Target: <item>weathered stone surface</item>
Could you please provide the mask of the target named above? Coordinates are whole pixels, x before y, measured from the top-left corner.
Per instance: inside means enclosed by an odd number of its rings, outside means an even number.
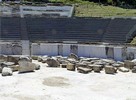
[[[82,63],[84,61],[89,62],[92,61],[88,58],[84,57],[79,57],[79,62]]]
[[[72,58],[76,60],[78,60],[79,59],[77,55],[73,53],[71,53],[68,57],[68,58]]]
[[[103,68],[102,65],[93,65],[93,68],[94,72],[98,72],[99,73],[102,69]]]
[[[67,70],[74,71],[75,71],[75,64],[69,63],[67,65]]]
[[[132,73],[136,73],[136,69],[132,69]]]
[[[7,61],[7,55],[0,55],[0,60],[1,62],[6,61]]]
[[[87,57],[79,57],[80,60],[85,58]]]
[[[54,58],[59,59],[65,59],[61,56],[54,56]]]
[[[35,64],[35,70],[39,70],[41,66],[38,64],[33,63]]]
[[[11,68],[4,67],[2,70],[2,76],[11,76],[12,74],[13,73]]]
[[[60,64],[60,68],[67,68],[67,64]]]
[[[20,55],[8,55],[7,60],[7,62],[13,62],[17,65],[20,58]]]
[[[80,62],[85,61],[89,62],[94,61],[101,60],[98,58],[86,58],[82,57],[84,58],[80,58]]]
[[[77,63],[76,66],[77,68],[80,67],[86,68],[87,66],[87,64],[81,63]]]
[[[132,70],[132,73],[136,73],[136,66],[134,66]]]
[[[7,66],[12,69],[13,73],[14,72],[19,70],[19,65],[14,65],[10,66]]]
[[[125,60],[124,64],[124,68],[125,67],[129,69],[132,69],[134,66],[134,62],[128,61],[130,60]]]
[[[93,64],[89,64],[87,67],[91,69],[93,69],[94,65]]]
[[[2,69],[4,68],[3,63],[4,62],[0,62],[0,73],[2,73]]]
[[[32,62],[32,59],[28,56],[20,56],[19,61],[27,61]]]
[[[112,66],[105,66],[104,70],[105,68],[105,73],[108,74],[112,74],[116,73],[117,69]]]
[[[35,64],[25,60],[20,60],[19,63],[19,73],[28,72],[34,71],[35,69]]]
[[[91,72],[93,70],[89,68],[79,67],[77,69],[78,72],[86,74],[87,73]]]
[[[58,62],[61,64],[66,64],[70,62],[64,59],[58,59]]]
[[[77,60],[72,58],[68,58],[67,61],[74,64],[78,63],[78,61]]]
[[[106,63],[106,65],[111,65],[115,63],[115,61],[111,59],[101,59],[103,60],[101,61]]]
[[[100,60],[100,58],[88,58],[91,60]]]
[[[124,67],[120,67],[118,70],[122,72],[129,72],[129,69],[128,69]]]
[[[117,60],[117,64],[120,64],[120,67],[124,67],[124,62],[118,61]]]
[[[87,61],[83,61],[81,62],[82,61],[78,62],[86,65],[88,65],[93,64],[91,62]]]
[[[133,64],[136,65],[136,59],[133,59],[131,62],[135,63]]]
[[[118,67],[116,68],[123,66],[121,64],[115,63],[111,65],[114,67]]]
[[[60,64],[57,60],[57,59],[50,58],[46,60],[46,64],[47,63],[49,67],[59,67],[60,65]]]
[[[42,63],[46,63],[48,59],[49,59],[51,58],[47,56],[43,56],[42,59],[41,63],[42,61]]]
[[[42,62],[42,56],[38,56],[38,62]]]
[[[97,61],[92,64],[97,65],[101,65],[103,68],[106,64],[107,63],[100,61],[102,60],[98,61]]]
[[[0,73],[2,73],[2,69],[4,68],[0,67]]]
[[[2,65],[4,67],[11,66],[15,64],[14,62],[3,62]]]
[[[38,60],[38,56],[34,55],[33,55],[30,57],[34,60]]]

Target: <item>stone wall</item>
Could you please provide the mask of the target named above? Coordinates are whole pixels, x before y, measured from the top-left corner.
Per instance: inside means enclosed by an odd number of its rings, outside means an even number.
[[[11,55],[22,55],[22,46],[21,42],[0,42],[0,54]]]
[[[30,41],[26,40],[23,40],[19,41],[8,41],[10,42],[5,41],[1,41],[0,44],[0,54],[11,55],[43,55],[56,56],[60,55],[64,56],[68,56],[71,53],[77,54],[78,56],[83,57],[90,57],[105,58],[114,59],[118,61],[127,60],[131,60],[136,58],[136,47],[132,47],[109,45],[98,45],[80,44],[74,44],[56,43],[31,43]]]
[[[86,57],[92,57],[105,58],[114,59],[119,61],[132,59],[136,58],[136,47],[132,47],[118,46],[113,46],[109,45],[111,46],[103,45],[95,45],[79,44],[70,44],[48,43],[42,43],[36,44],[38,43],[32,43],[31,48],[32,46],[31,51],[31,55],[45,55],[56,56],[58,55],[67,56],[71,53],[74,53],[81,57],[81,56]]]

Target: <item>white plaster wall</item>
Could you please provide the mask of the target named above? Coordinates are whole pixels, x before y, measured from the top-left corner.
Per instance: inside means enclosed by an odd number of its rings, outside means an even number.
[[[103,45],[88,45],[78,44],[78,56],[91,57],[106,58],[107,58],[105,47],[107,46]],[[32,55],[47,55],[54,56],[58,55],[58,45],[60,44],[55,43],[57,44],[51,43],[40,43],[40,45],[36,44],[33,44],[32,47]],[[117,47],[111,46],[114,47],[114,59],[118,61],[122,61],[123,59],[122,52],[123,54],[122,48],[124,47],[120,46],[115,46]],[[70,46],[72,45],[76,45],[74,44],[61,44],[62,46],[62,56],[67,56],[71,53]],[[127,52],[133,52],[135,55],[135,59],[136,57],[136,48],[134,47],[128,47],[127,50]]]
[[[58,44],[53,44],[49,43],[45,44],[46,43],[41,43],[40,46],[41,55],[47,55],[54,56],[58,55]]]
[[[4,54],[8,55],[12,55],[12,48],[11,44],[2,44],[1,47],[2,48],[1,53]]]
[[[35,43],[31,45],[31,54],[34,55],[40,55],[40,53],[41,55],[40,44]]]
[[[91,50],[90,55],[90,57],[96,57],[103,58],[107,58],[105,48],[105,46],[101,45],[90,45],[90,50],[91,48],[90,52]]]
[[[22,55],[22,46],[20,45],[11,45],[13,46],[12,49],[12,54],[15,55]]]
[[[106,55],[105,46],[101,45],[97,46],[99,45],[95,46],[97,45],[78,45],[78,55],[80,56],[91,57],[95,57],[106,58],[107,56]]]
[[[83,57],[81,56],[90,57],[90,51],[91,53],[90,46],[88,45],[84,45],[80,44],[82,45],[78,45],[78,56]]]
[[[70,53],[70,45],[72,44],[63,44],[63,56],[68,56]]]
[[[21,40],[22,46],[22,55],[30,55],[30,45],[28,40]]]
[[[15,44],[11,42],[0,42],[0,54],[11,55],[21,55],[22,53],[22,48],[20,44],[16,43]]]
[[[122,47],[114,47],[114,59],[117,61],[122,61],[123,60],[122,55]]]

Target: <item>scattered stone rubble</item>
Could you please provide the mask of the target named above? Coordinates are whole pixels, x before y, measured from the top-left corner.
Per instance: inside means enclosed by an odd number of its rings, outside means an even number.
[[[107,65],[103,68],[105,69],[105,73],[108,74],[115,74],[117,72],[117,68],[112,66],[107,66]]]
[[[131,61],[127,60],[126,60],[123,62],[119,61],[115,61],[112,59],[107,59],[93,58],[79,57],[75,54],[71,53],[68,57],[56,56],[50,57],[46,55],[47,56],[41,56],[33,57],[32,56],[33,60],[38,60],[38,61],[43,63],[47,63],[49,67],[54,67],[67,68],[67,70],[72,71],[77,71],[77,72],[86,74],[91,72],[100,73],[102,71],[103,71],[107,74],[116,74],[117,72],[121,72],[125,73],[131,71],[132,73],[136,73],[136,61],[135,59]]]
[[[27,56],[13,55],[0,55],[0,72],[2,76],[10,76],[14,74],[12,73],[18,71],[18,73],[22,73],[29,72],[36,70],[39,70],[40,69],[40,65],[38,64],[32,63],[32,61],[31,57]]]
[[[53,57],[45,55],[43,56],[29,56],[11,55],[0,55],[0,72],[2,76],[9,76],[13,75],[13,72],[18,71],[18,73],[35,72],[33,71],[38,70],[40,69],[40,65],[35,63],[32,63],[32,59],[35,60],[36,60],[42,63],[46,63],[48,66],[49,67],[56,67],[65,68],[70,71],[77,71],[77,72],[86,74],[91,72],[100,73],[103,71],[107,74],[115,74],[119,72],[121,72],[126,73],[131,71],[132,73],[136,73],[136,61],[135,59],[131,61],[130,60],[126,60],[123,62],[119,61],[115,61],[112,59],[107,59],[93,58],[79,57],[75,54],[71,53],[68,57],[57,56],[53,56]]]

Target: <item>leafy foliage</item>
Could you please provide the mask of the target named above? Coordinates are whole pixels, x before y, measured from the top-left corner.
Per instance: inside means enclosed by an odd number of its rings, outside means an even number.
[[[80,3],[84,1],[96,2],[102,4],[112,5],[116,6],[114,5],[123,7],[128,8],[134,8],[135,7],[136,9],[136,0],[23,0],[26,1],[39,2],[46,2],[50,1],[53,2],[57,2],[70,3]]]
[[[136,4],[136,0],[88,0],[90,1],[102,3],[112,4],[113,6],[113,4],[120,5],[131,5],[135,6]]]

